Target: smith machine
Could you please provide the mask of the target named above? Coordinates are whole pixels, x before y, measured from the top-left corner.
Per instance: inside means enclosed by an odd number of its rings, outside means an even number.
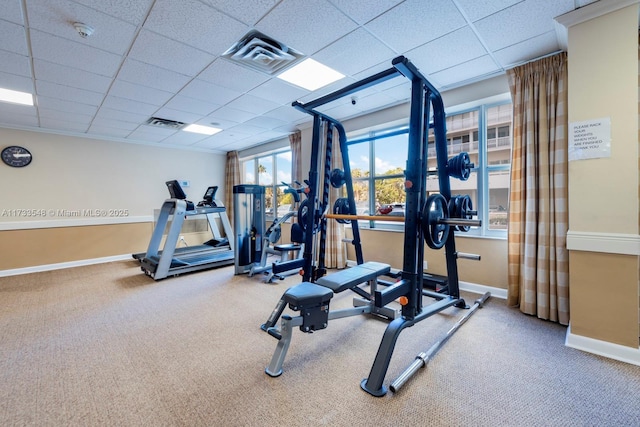
[[[458,258],[480,259],[478,256],[456,252],[453,229],[466,231],[472,226],[481,226],[468,196],[451,196],[450,177],[466,180],[474,166],[466,152],[448,160],[444,106],[440,94],[407,58],[401,56],[393,59],[391,68],[305,104],[294,102],[294,107],[313,116],[313,134],[307,205],[299,217],[305,239],[303,259],[295,261],[301,266],[303,282],[288,289],[262,328],[280,341],[266,372],[272,376],[279,376],[290,341],[292,328],[297,325],[304,333],[326,328],[328,320],[363,313],[379,314],[390,319],[368,377],[361,382],[361,388],[374,396],[384,396],[387,390],[383,384],[398,337],[403,330],[449,307],[469,308],[460,296],[457,263]],[[411,81],[411,96],[407,159],[405,173],[405,206],[403,266],[399,281],[379,289],[375,285],[377,277],[389,273],[389,265],[375,262],[364,262],[357,219],[390,219],[356,215],[356,207],[347,146],[346,132],[340,122],[316,110],[323,105],[398,76],[403,76]],[[358,266],[327,275],[325,265],[327,222],[330,218],[351,222],[354,248]],[[432,292],[424,289],[423,277],[424,239],[429,247],[436,249],[445,248],[448,284],[444,291]],[[420,353],[409,367],[390,387],[394,393],[421,367],[425,366],[430,358],[467,318],[487,300],[488,292],[475,302],[474,306],[442,339],[426,352]],[[427,196],[427,167],[428,131],[431,126],[434,131],[439,193]],[[357,307],[329,312],[329,302],[333,294],[349,289],[366,298]],[[334,130],[338,133],[344,171],[330,170]],[[329,206],[329,186],[339,187],[345,184],[347,197],[337,201],[332,210]],[[280,329],[276,325],[287,303],[291,309],[301,312],[299,317],[283,316]],[[386,306],[394,301],[400,301],[401,309],[397,316]],[[372,286],[370,295],[356,285],[368,282]],[[433,297],[436,301],[423,307],[423,294]]]

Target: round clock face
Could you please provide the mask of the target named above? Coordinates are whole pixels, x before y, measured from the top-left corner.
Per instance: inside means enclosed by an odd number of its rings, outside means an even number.
[[[6,164],[13,167],[24,167],[31,163],[32,157],[31,153],[25,148],[17,146],[10,146],[3,149],[1,155],[2,161]]]

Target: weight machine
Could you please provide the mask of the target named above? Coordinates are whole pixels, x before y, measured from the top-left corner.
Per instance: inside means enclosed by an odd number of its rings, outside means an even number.
[[[248,273],[250,277],[256,274],[263,273],[267,275],[265,283],[271,283],[274,278],[282,279],[287,276],[297,273],[299,268],[295,263],[287,265],[286,261],[302,258],[302,250],[304,246],[304,237],[301,226],[293,221],[291,224],[291,239],[292,243],[277,244],[281,237],[282,233],[281,225],[297,217],[301,203],[301,194],[304,194],[304,188],[301,183],[295,180],[296,188],[289,184],[282,182],[286,187],[283,193],[292,195],[293,201],[290,210],[281,217],[276,217],[273,222],[267,229],[264,234],[260,262],[253,265]],[[274,255],[280,258],[278,262],[267,263],[270,255]]]
[[[329,301],[335,292],[352,285],[353,280],[340,282],[328,274],[326,281],[325,252],[327,233],[327,218],[351,223],[357,265],[364,265],[358,222],[361,217],[357,215],[345,130],[341,123],[318,110],[321,106],[393,78],[403,76],[411,82],[411,92],[407,159],[405,173],[405,204],[403,264],[399,281],[384,288],[372,288],[371,305],[366,312],[378,310],[397,300],[402,306],[400,316],[391,321],[385,331],[368,377],[361,382],[361,388],[373,396],[384,396],[387,390],[383,384],[398,337],[403,330],[449,307],[468,308],[460,294],[457,262],[459,258],[479,259],[478,255],[464,254],[456,251],[453,229],[466,232],[471,226],[481,226],[480,221],[472,218],[478,213],[472,209],[470,197],[451,197],[450,178],[467,179],[473,166],[466,152],[448,160],[444,106],[440,93],[407,58],[401,56],[392,60],[392,67],[342,89],[306,103],[293,102],[294,107],[313,116],[313,128],[311,162],[306,210],[299,216],[305,235],[303,258],[302,283],[287,290],[269,319],[261,328],[278,339],[279,343],[267,372],[270,376],[278,376],[288,346],[292,327],[297,325],[304,332],[326,328],[328,320],[344,316],[329,312]],[[447,275],[446,292],[431,292],[424,290],[423,264],[424,254],[424,242],[433,249],[445,248]],[[434,131],[439,193],[427,196],[427,175],[428,132],[431,127]],[[343,159],[343,171],[330,171],[335,131],[338,135],[338,143]],[[338,201],[332,209],[329,205],[329,186],[339,187],[345,186],[347,197]],[[274,327],[287,303],[291,309],[301,311],[300,317],[282,316],[282,328]],[[417,369],[414,363],[392,389],[396,391]],[[490,296],[486,293],[468,314],[472,314]],[[435,298],[434,303],[423,306],[423,294]],[[384,216],[365,219],[390,219]]]

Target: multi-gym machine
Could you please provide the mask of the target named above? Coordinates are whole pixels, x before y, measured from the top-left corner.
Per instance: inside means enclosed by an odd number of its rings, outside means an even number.
[[[298,325],[304,333],[326,328],[329,320],[361,313],[373,313],[396,301],[401,305],[400,315],[392,319],[384,333],[368,377],[361,382],[361,389],[374,396],[384,396],[388,390],[383,384],[398,337],[403,330],[450,307],[468,308],[460,294],[457,260],[461,258],[479,259],[479,256],[456,252],[454,230],[464,231],[481,224],[471,206],[469,198],[451,195],[450,178],[466,180],[474,166],[465,152],[448,160],[444,106],[440,93],[407,58],[401,56],[392,60],[392,67],[342,89],[306,103],[294,102],[294,107],[313,116],[313,133],[307,212],[301,224],[305,232],[305,244],[302,271],[302,282],[286,291],[262,329],[279,341],[266,374],[279,376],[291,340],[292,328]],[[357,215],[345,129],[339,121],[319,111],[319,107],[396,77],[404,77],[411,82],[411,92],[407,159],[405,171],[405,204],[403,264],[398,281],[385,287],[376,287],[374,282],[379,275],[388,273],[388,267],[379,263],[364,263],[358,226],[358,219],[376,220]],[[351,274],[348,269],[327,275],[324,261],[327,233],[327,220],[331,218],[351,222],[353,243],[358,265]],[[446,248],[447,287],[439,292],[431,292],[424,289],[423,263],[425,242],[432,249]],[[331,312],[328,305],[334,293],[347,289],[363,291],[355,285],[372,281],[369,306]],[[482,306],[488,297],[488,293],[480,298],[459,324],[427,352],[420,353],[414,362],[391,386],[394,392],[431,358],[440,347],[477,308]],[[434,131],[439,193],[427,196],[427,158],[430,127]],[[338,180],[330,178],[337,175],[330,170],[334,132],[338,133],[338,142],[343,159],[344,170]],[[347,197],[329,207],[329,186],[345,185]],[[287,306],[292,310],[300,312],[300,316],[282,315]],[[431,296],[436,302],[423,306],[423,295]],[[281,317],[281,327],[276,325]]]

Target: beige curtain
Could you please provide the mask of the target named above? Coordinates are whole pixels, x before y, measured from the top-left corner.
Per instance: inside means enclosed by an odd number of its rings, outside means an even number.
[[[508,76],[514,111],[508,236],[508,305],[518,305],[522,312],[565,325],[569,324],[569,299],[568,254],[566,247],[566,235],[568,228],[567,99],[567,58],[565,52],[517,67],[508,71]]]
[[[227,157],[225,175],[225,205],[231,225],[233,226],[234,217],[233,194],[233,186],[241,184],[241,178],[239,160],[237,151],[232,151],[227,153]]]
[[[345,235],[344,224],[339,223],[335,220],[327,219],[327,226],[326,254],[325,263],[327,268],[335,268],[340,269],[345,268],[347,259],[345,243],[343,241]],[[331,170],[338,168],[342,170],[342,156],[340,151],[339,136],[337,130],[334,133],[333,138],[331,166]],[[329,196],[329,211],[332,211],[335,201],[342,196],[343,191],[343,187],[337,189],[330,185]]]

